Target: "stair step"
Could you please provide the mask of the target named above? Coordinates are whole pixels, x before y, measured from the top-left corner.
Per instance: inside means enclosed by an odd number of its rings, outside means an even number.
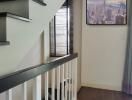
[[[9,44],[11,43],[5,39],[8,39],[6,38],[7,36],[6,37],[7,32],[6,27],[6,17],[9,17],[20,20],[27,22],[30,22],[31,20],[27,18],[16,15],[11,13],[5,12],[0,12],[0,46],[10,45]]]
[[[6,42],[0,42],[0,46],[10,45],[9,44],[11,43],[8,41],[4,41]]]
[[[7,12],[1,12],[0,15],[0,17],[9,17],[17,19],[24,21],[29,22],[32,20],[28,18],[27,18],[14,14]]]
[[[12,1],[16,1],[14,0],[0,0],[0,2]]]
[[[32,0],[35,1],[37,3],[38,3],[43,6],[44,6],[48,5],[42,0]]]

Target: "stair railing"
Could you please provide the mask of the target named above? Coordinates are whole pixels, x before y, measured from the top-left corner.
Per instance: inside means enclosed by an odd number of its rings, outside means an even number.
[[[33,100],[72,100],[77,100],[77,59],[78,55],[76,54],[71,54],[51,61],[45,64],[40,65],[32,67],[7,75],[0,77],[0,93],[6,92],[4,93],[6,94],[5,96],[6,100],[12,100],[12,95],[13,91],[12,90],[19,85],[23,86],[22,87],[22,91],[21,92],[22,98],[19,99],[22,100],[27,100],[27,81],[33,79],[33,84],[34,82],[33,89]],[[42,97],[42,81],[43,81],[45,85],[44,88],[44,97]],[[51,76],[49,79],[49,75]],[[44,76],[44,78],[41,77]],[[50,86],[49,84],[50,82]],[[50,80],[52,81],[49,81]]]

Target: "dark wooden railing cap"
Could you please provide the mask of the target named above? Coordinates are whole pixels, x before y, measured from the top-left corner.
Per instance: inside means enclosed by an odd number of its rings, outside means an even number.
[[[78,57],[78,54],[76,53],[74,54],[73,54],[62,57],[59,58],[51,61],[45,64],[35,66],[22,70],[16,72],[3,76],[0,77],[0,93],[4,92],[14,87],[24,83],[25,82],[36,77],[37,76],[45,73],[46,72],[51,70],[59,66],[60,65],[61,65]]]

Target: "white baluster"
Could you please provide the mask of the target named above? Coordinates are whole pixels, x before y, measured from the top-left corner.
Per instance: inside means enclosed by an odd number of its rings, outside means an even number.
[[[60,65],[57,69],[57,100],[60,100]]]
[[[74,78],[75,72],[74,68],[75,70],[74,61],[72,59],[71,64],[71,75],[72,81],[71,85],[72,89],[71,90],[72,100],[74,99],[74,84],[75,86],[74,82]]]
[[[49,78],[49,73],[47,71],[45,74],[45,100],[48,100],[48,93],[49,95],[48,90]]]
[[[67,98],[68,94],[67,96],[68,88],[68,79],[67,81],[68,77],[68,63],[66,63],[65,66],[65,80],[66,78],[65,87],[65,100],[69,99]]]
[[[71,100],[71,62],[69,60],[68,64],[69,76],[69,95],[68,93],[69,97],[69,100]]]
[[[37,76],[34,80],[34,85],[33,96],[33,100],[41,100],[41,75]]]
[[[7,91],[6,94],[6,100],[12,100],[12,89],[11,89]]]
[[[75,91],[74,89],[75,93],[75,100],[77,100],[77,59],[78,61],[77,57],[74,61],[75,72],[74,76],[75,74],[75,86],[74,84],[75,88],[74,86]]]
[[[62,65],[61,69],[62,67],[62,72],[61,75],[62,73],[61,78],[61,97],[62,99],[60,100],[64,100],[64,65]]]
[[[52,100],[55,100],[55,69],[53,69],[52,72]]]
[[[27,100],[27,83],[26,82],[22,84],[22,100]]]

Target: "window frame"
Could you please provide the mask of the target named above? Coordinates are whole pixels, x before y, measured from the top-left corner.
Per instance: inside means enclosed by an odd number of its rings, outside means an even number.
[[[51,44],[52,46],[51,39],[52,39],[51,34],[51,30],[52,30],[50,27],[50,56],[53,57],[59,57],[73,53],[73,35],[71,31],[71,19],[72,21],[71,16],[72,13],[70,9],[71,9],[70,6],[69,0],[66,0],[65,2],[60,9],[66,8],[66,17],[67,15],[66,20],[66,24],[67,29],[66,32],[67,30],[66,34],[67,33],[66,39],[67,39],[66,43],[67,45],[66,50],[67,48],[66,53],[67,54],[63,54],[61,55],[57,54],[56,49],[56,17],[55,15],[53,19],[52,19],[54,22],[54,29],[53,27],[54,30],[54,34],[53,32],[54,36],[54,44],[53,42],[54,46],[54,53],[52,53],[52,51]]]

